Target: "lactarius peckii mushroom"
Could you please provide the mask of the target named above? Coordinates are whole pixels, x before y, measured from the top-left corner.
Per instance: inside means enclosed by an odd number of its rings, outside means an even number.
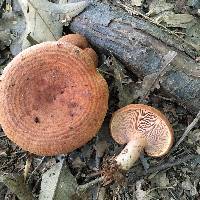
[[[140,104],[131,104],[127,106],[120,109],[114,113],[110,124],[110,128],[111,134],[113,138],[117,143],[122,144],[126,144],[125,148],[122,151],[119,155],[115,157],[115,160],[120,169],[125,170],[130,169],[135,161],[139,158],[140,154],[143,150],[150,156],[154,157],[158,157],[162,156],[168,152],[172,145],[173,141],[173,130],[169,122],[165,116],[158,110],[152,107],[146,105]]]
[[[108,87],[106,82],[102,76],[96,71],[97,56],[93,49],[89,48],[88,44],[85,38],[77,34],[66,36],[55,42],[45,42],[31,47],[18,54],[8,65],[5,69],[1,78],[0,87],[0,123],[6,135],[14,142],[25,150],[40,155],[55,155],[72,151],[80,147],[85,144],[96,135],[105,117],[108,106]]]

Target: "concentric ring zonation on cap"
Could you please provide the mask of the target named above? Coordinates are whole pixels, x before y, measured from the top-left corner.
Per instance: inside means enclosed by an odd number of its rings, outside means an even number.
[[[105,80],[97,73],[95,69],[90,66],[79,57],[79,54],[82,50],[70,44],[61,44],[58,42],[45,42],[27,49],[14,58],[12,62],[7,66],[2,76],[2,80],[0,86],[1,91],[0,108],[0,121],[5,134],[14,142],[24,149],[33,153],[41,155],[54,155],[69,152],[81,146],[90,140],[97,132],[101,125],[106,113],[108,101],[108,88]]]

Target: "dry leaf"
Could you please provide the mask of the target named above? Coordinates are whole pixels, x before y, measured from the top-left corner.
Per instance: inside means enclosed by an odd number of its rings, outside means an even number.
[[[167,187],[170,183],[168,178],[167,177],[165,172],[161,173],[163,172],[159,173],[154,177],[156,185],[160,187]]]
[[[129,85],[131,81],[129,77],[125,75],[125,70],[122,64],[117,60],[116,60],[114,56],[110,57],[112,65],[111,66],[113,70],[114,74],[115,82],[115,86],[116,86],[118,90],[119,106],[120,107],[126,106],[127,105],[133,102],[133,94],[130,89],[129,86]],[[109,63],[108,64],[109,66]]]
[[[153,0],[150,5],[149,8],[149,12],[146,14],[149,16],[153,16],[166,11],[172,10],[174,6],[172,6],[174,5],[170,3],[166,3],[166,0]]]
[[[74,196],[77,188],[78,186],[75,179],[70,172],[68,168],[64,163],[64,161],[62,161],[53,166],[53,167],[43,174],[42,178],[41,189],[39,197],[39,200],[55,200],[68,199],[72,199],[72,196]]]
[[[198,0],[187,0],[187,5],[194,8],[198,8],[196,9],[200,8],[200,1]]]
[[[28,157],[25,164],[24,171],[24,179],[26,180],[27,177],[30,170],[30,169],[32,162],[32,156],[28,156]]]
[[[153,73],[151,74],[150,74],[144,77],[142,84],[142,86],[143,90],[148,91],[152,91],[156,88],[158,89],[160,88],[159,81],[158,79],[156,82],[155,79],[157,79],[158,75],[158,73]],[[152,84],[155,80],[155,83],[154,83],[153,87]]]
[[[108,145],[108,144],[104,139],[103,141],[99,141],[95,146],[94,148],[95,148],[97,156],[101,158],[104,154],[106,149],[107,149]]]
[[[192,141],[191,142],[190,144],[194,144],[196,142],[200,141],[200,129],[195,129],[195,130],[190,132],[188,135],[188,140]]]
[[[188,190],[190,193],[191,197],[197,195],[198,193],[196,188],[191,182],[188,176],[187,179],[181,183],[182,187],[184,190]]]
[[[15,176],[15,177],[12,175],[0,175],[0,182],[4,183],[13,193],[15,193],[19,200],[34,200],[33,196],[31,192],[28,188],[26,184],[25,185],[24,177],[22,176]]]
[[[73,17],[79,14],[88,4],[87,2],[83,1],[76,3],[62,4],[58,4],[52,3],[46,0],[39,1],[37,0],[19,0],[19,2],[22,8],[26,21],[26,30],[23,37],[23,43],[22,48],[24,49],[32,45],[29,40],[28,42],[27,36],[30,35],[32,39],[36,41],[39,43],[46,41],[52,41],[57,40],[61,37],[63,28],[62,20],[69,22],[70,22],[72,18]]]
[[[148,193],[149,192],[142,190],[142,185],[144,181],[143,179],[136,182],[136,188],[135,195],[137,200],[149,200],[150,198],[149,199],[147,195]]]
[[[195,24],[193,24],[186,29],[186,33],[185,40],[191,43],[193,44],[191,45],[195,45],[199,46],[195,48],[200,51],[200,24],[198,20],[197,21],[196,19]]]
[[[81,160],[79,156],[75,158],[72,163],[73,168],[81,168],[86,165],[85,164],[82,160]]]
[[[176,56],[178,54],[174,51],[170,51],[163,57],[162,61],[162,65],[159,72],[154,73],[150,74],[144,77],[142,84],[142,91],[140,93],[140,97],[143,99],[147,97],[148,97],[149,93],[155,89],[155,88],[159,89],[160,87],[159,82],[163,75],[170,69],[169,65]]]
[[[10,12],[12,13],[3,13],[2,17],[0,20],[0,50],[4,49],[6,45],[7,46],[12,46],[13,42],[14,40],[14,42],[19,39],[19,35],[21,35],[25,29],[25,21],[23,17],[21,15],[14,12]]]
[[[131,0],[131,5],[134,6],[142,6],[142,4],[144,0]]]
[[[177,27],[186,28],[188,27],[188,23],[191,23],[194,19],[195,18],[191,15],[187,14],[170,14],[172,15],[167,15],[163,17],[163,22],[167,24],[168,27]]]
[[[197,146],[196,151],[200,156],[200,146]]]

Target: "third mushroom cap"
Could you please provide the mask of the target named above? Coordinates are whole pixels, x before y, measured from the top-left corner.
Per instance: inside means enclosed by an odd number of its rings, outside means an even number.
[[[167,153],[171,147],[173,142],[173,130],[169,122],[165,116],[161,112],[154,108],[146,105],[140,104],[132,104],[120,109],[113,114],[110,125],[111,134],[114,140],[120,144],[127,144],[122,151],[115,159],[120,168],[124,170],[128,170],[139,157],[140,153],[144,150],[147,154],[154,157],[158,157],[163,155]]]

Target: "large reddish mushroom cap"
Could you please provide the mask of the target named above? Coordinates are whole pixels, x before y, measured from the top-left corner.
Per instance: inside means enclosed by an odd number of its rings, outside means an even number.
[[[61,42],[45,42],[29,48],[22,52],[13,59],[5,69],[0,81],[0,123],[6,135],[13,141],[25,150],[40,155],[54,155],[63,153],[67,153],[82,146],[95,136],[101,126],[108,107],[108,87],[106,82],[102,76],[96,71],[95,63],[87,52],[76,46],[69,43]]]
[[[173,143],[173,130],[167,118],[158,110],[152,107],[146,105],[140,104],[131,104],[118,110],[114,113],[110,124],[110,128],[113,139],[120,144],[126,144],[131,140],[135,138],[140,138],[144,139],[146,143],[145,150],[147,154],[154,157],[158,157],[163,155],[167,153],[171,147]]]

